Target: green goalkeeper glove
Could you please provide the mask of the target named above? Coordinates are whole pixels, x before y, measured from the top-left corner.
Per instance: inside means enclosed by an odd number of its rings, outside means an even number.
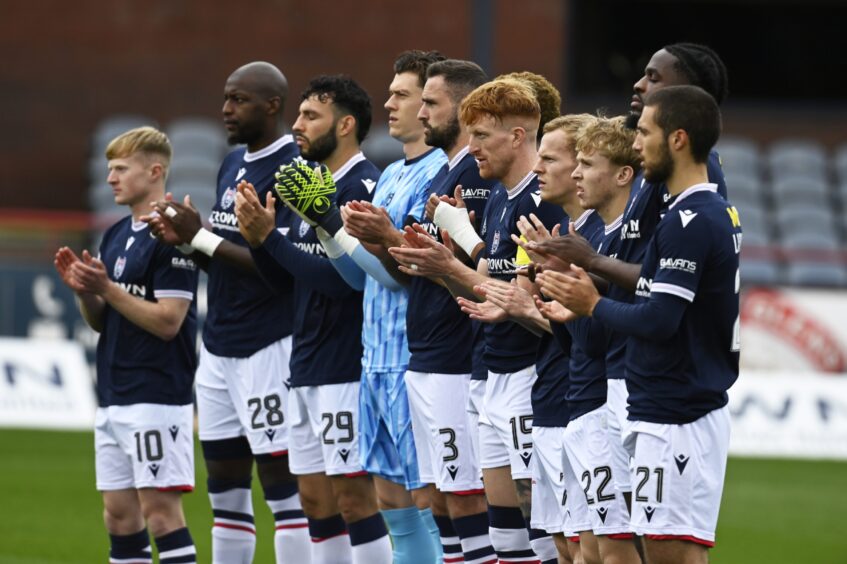
[[[343,227],[340,212],[332,197],[336,192],[336,187],[329,169],[323,165],[313,168],[306,161],[296,161],[290,164],[281,166],[279,171],[275,175],[276,181],[275,190],[283,202],[305,221],[314,227],[321,226],[332,236]]]

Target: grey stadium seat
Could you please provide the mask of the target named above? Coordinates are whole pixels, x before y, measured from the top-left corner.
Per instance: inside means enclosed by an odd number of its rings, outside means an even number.
[[[175,120],[169,124],[166,131],[173,147],[175,158],[179,158],[183,156],[196,156],[208,158],[218,163],[226,153],[228,148],[225,134],[222,123],[218,120],[202,117],[189,117]]]
[[[757,145],[752,141],[748,139],[737,137],[723,137],[716,146],[716,150],[720,156],[722,168],[727,176],[738,174],[756,176],[761,175],[761,164],[762,158],[761,153]]]
[[[803,232],[810,231],[815,231],[827,233],[835,233],[835,219],[834,211],[830,208],[806,207],[799,206],[793,207],[786,206],[776,209],[777,222],[781,233],[785,233],[789,231]]]
[[[828,183],[824,179],[813,177],[789,177],[777,177],[772,184],[772,192],[774,199],[775,205],[788,204],[807,202],[812,202],[819,205],[830,206],[830,191]]]
[[[847,143],[844,143],[836,148],[833,160],[834,166],[838,180],[843,185],[847,184]]]
[[[826,178],[827,162],[825,150],[819,143],[809,140],[793,140],[789,139],[775,143],[771,147],[768,154],[769,167],[773,178],[792,175],[800,175],[821,178]]]
[[[217,175],[220,165],[221,159],[217,159],[204,156],[183,154],[175,152],[173,157],[168,175],[168,184],[181,184],[204,183],[208,185],[212,188],[216,185]]]
[[[760,207],[764,205],[766,191],[760,178],[756,176],[725,171],[725,175],[728,195],[728,200],[733,204],[740,209],[745,204],[752,204],[752,207]]]
[[[786,280],[789,284],[796,285],[830,287],[842,287],[847,285],[847,272],[843,266],[839,264],[827,263],[814,263],[792,262],[787,265],[786,276]]]
[[[755,285],[774,286],[780,284],[783,278],[779,264],[771,260],[745,259],[742,257],[740,264],[740,277],[742,286]]]
[[[783,247],[794,249],[805,249],[826,250],[837,251],[840,246],[839,241],[832,232],[818,231],[799,231],[789,230],[782,233],[781,243]]]

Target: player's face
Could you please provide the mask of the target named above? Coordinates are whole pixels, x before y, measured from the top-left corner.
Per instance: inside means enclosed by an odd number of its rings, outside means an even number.
[[[152,168],[153,164],[149,159],[137,153],[128,157],[111,159],[108,163],[109,171],[107,181],[112,188],[116,204],[131,206],[141,203],[149,202],[149,196],[154,177]]]
[[[311,96],[300,104],[298,117],[292,128],[296,142],[300,149],[302,156],[306,159],[319,162],[327,160],[337,149],[338,141],[336,132],[337,120],[334,110],[334,105],[331,99],[322,100],[317,96]]]
[[[446,151],[454,147],[461,131],[457,113],[457,108],[451,98],[443,76],[437,76],[428,79],[422,91],[422,104],[417,115],[424,128],[424,137],[427,145],[440,148]]]
[[[481,177],[485,179],[493,179],[498,180],[504,178],[510,169],[515,157],[517,145],[513,138],[512,130],[496,120],[493,116],[484,116],[468,127],[469,139],[469,152],[476,159]]]
[[[649,181],[659,183],[666,182],[673,172],[674,166],[667,139],[662,130],[655,122],[655,107],[647,105],[644,109],[638,122],[633,148],[641,155],[644,178]]]
[[[416,118],[421,106],[422,89],[415,73],[407,72],[400,74],[396,74],[389,88],[389,97],[384,106],[389,111],[389,118],[388,122],[390,135],[402,143],[414,142],[420,139],[424,132],[422,123]]]
[[[229,144],[250,144],[262,138],[265,128],[267,103],[259,95],[248,88],[244,80],[234,74],[228,80],[225,86],[224,97],[224,103],[222,109],[224,123]]]
[[[566,205],[576,196],[576,182],[571,176],[577,164],[574,152],[564,131],[560,129],[549,132],[543,136],[538,151],[538,158],[533,169],[537,176],[542,199],[550,203],[561,206]]]
[[[619,188],[616,183],[616,176],[619,170],[607,157],[595,151],[588,153],[580,151],[576,156],[577,165],[572,174],[577,186],[577,195],[581,204],[584,209],[596,209],[601,208],[615,197]]]
[[[678,59],[667,51],[662,49],[653,54],[645,69],[644,74],[633,86],[633,94],[631,102],[631,110],[629,118],[629,125],[634,128],[643,109],[643,99],[649,93],[667,86],[688,84],[688,80],[675,68]]]

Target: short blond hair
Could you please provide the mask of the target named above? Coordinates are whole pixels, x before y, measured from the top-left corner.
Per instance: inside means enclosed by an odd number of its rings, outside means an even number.
[[[579,114],[569,114],[555,118],[547,123],[543,129],[543,134],[547,134],[555,131],[562,130],[567,138],[567,145],[569,149],[576,151],[576,144],[580,137],[581,133],[585,128],[600,118],[589,113],[581,113]]]
[[[110,141],[105,151],[106,158],[110,160],[118,158],[126,158],[140,152],[147,157],[159,157],[159,161],[167,172],[172,156],[172,147],[166,134],[156,128],[148,126],[142,126],[128,131],[116,137]]]
[[[537,125],[540,115],[540,108],[533,91],[525,82],[512,79],[490,81],[478,87],[465,97],[461,104],[459,111],[460,121],[466,126],[474,124],[485,117],[490,116],[502,123],[505,117],[521,117],[534,120]]]
[[[597,152],[609,159],[614,165],[631,167],[634,171],[638,171],[640,167],[641,157],[633,148],[633,144],[635,137],[635,131],[626,127],[624,116],[610,118],[598,118],[583,129],[580,133],[576,147],[577,151],[587,153]]]

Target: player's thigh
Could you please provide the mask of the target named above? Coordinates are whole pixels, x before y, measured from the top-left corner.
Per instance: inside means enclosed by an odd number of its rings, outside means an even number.
[[[636,421],[632,428],[635,438],[635,451],[632,481],[634,486],[632,520],[635,531],[648,537],[677,538],[708,547],[713,545],[725,474],[729,437],[729,409],[725,407],[710,413],[691,423],[680,425],[666,425]]]
[[[406,377],[415,441],[417,446],[422,482],[434,483],[441,492],[469,492],[482,489],[479,466],[474,454],[471,433],[476,431],[469,428],[467,413],[469,374],[442,374],[407,372]]]
[[[589,509],[589,515],[595,535],[623,535],[631,532],[630,520],[623,495],[615,489],[612,462],[612,451],[610,447],[610,436],[607,429],[608,415],[606,404],[569,422],[565,432],[565,450],[573,471],[582,486],[584,497]]]
[[[533,365],[517,372],[506,374],[489,373],[484,399],[483,411],[480,418],[480,451],[481,465],[484,469],[502,465],[505,455],[511,468],[513,479],[531,479],[530,465],[532,456],[532,419],[531,388],[537,377]],[[493,439],[496,435],[496,445]]]
[[[610,447],[612,455],[611,464],[613,471],[615,487],[621,492],[631,492],[630,467],[631,455],[624,446],[624,441],[630,426],[628,419],[628,394],[625,379],[610,379],[608,383],[607,405],[609,410],[608,427],[611,436]]]
[[[552,533],[561,533],[564,529],[566,497],[565,492],[564,471],[562,463],[564,447],[562,437],[565,427],[533,427],[532,485],[531,526]],[[561,543],[564,547],[564,538]]]
[[[117,442],[132,464],[134,488],[152,488],[193,491],[194,483],[193,405],[178,406],[155,404],[135,404],[127,406],[113,406],[109,408],[109,417]]]

